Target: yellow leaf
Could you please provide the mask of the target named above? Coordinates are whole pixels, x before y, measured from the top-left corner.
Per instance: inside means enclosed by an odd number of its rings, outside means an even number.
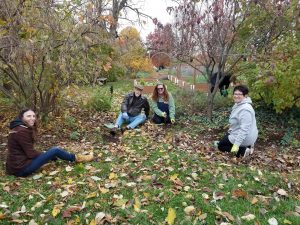
[[[179,174],[172,174],[174,175],[170,176],[170,179],[171,181],[175,181],[177,178]]]
[[[284,224],[292,224],[292,222],[286,219],[284,219]]]
[[[169,225],[173,225],[176,217],[176,212],[173,208],[169,208],[168,210],[168,214],[165,220],[166,220],[166,221]]]
[[[89,225],[96,225],[96,222],[94,218],[92,221],[91,219],[91,223],[90,221]]]
[[[109,189],[103,188],[99,188],[100,192],[103,194],[110,192],[109,191]]]
[[[111,173],[110,172],[109,177],[110,180],[115,179],[118,177],[115,173]]]
[[[150,193],[144,192],[143,191],[143,195],[147,198],[149,198],[151,196]]]
[[[61,206],[59,205],[55,205],[53,208],[52,212],[52,216],[55,217],[60,213],[60,210]]]
[[[87,199],[96,197],[98,192],[96,191],[97,192],[93,192],[87,195],[86,198]]]
[[[134,209],[136,212],[140,212],[141,205],[140,201],[136,196],[135,198]]]
[[[121,199],[117,200],[114,204],[115,206],[124,208],[126,203],[127,203],[128,200],[126,199]]]

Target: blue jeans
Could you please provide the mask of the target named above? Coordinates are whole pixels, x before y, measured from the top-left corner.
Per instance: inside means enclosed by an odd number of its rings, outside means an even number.
[[[146,120],[146,116],[141,114],[138,115],[133,117],[129,116],[129,119],[126,120],[122,118],[122,112],[121,112],[118,117],[115,125],[121,128],[121,127],[124,122],[128,123],[128,128],[129,126],[132,130],[133,129]]]
[[[37,170],[42,166],[47,163],[51,160],[55,160],[58,158],[68,161],[73,162],[75,161],[75,154],[67,152],[62,149],[58,147],[52,147],[47,151],[39,155],[38,157],[34,158],[30,164],[23,168],[21,169],[23,170],[16,174],[16,176],[25,177],[31,174]]]
[[[166,118],[159,116],[158,116],[155,112],[153,117],[152,120],[155,124],[170,123],[171,123],[169,112],[169,104],[162,102],[157,102],[158,110],[159,108],[162,112],[166,112],[167,116]]]

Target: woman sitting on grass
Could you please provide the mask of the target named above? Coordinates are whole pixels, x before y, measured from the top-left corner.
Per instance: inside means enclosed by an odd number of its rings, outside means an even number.
[[[25,177],[31,174],[37,170],[42,166],[52,160],[60,159],[72,162],[85,162],[93,160],[93,154],[87,155],[76,155],[72,153],[67,152],[62,149],[58,147],[53,147],[45,152],[41,152],[34,150],[33,144],[34,144],[37,129],[36,128],[36,116],[34,111],[30,109],[26,109],[21,111],[17,119],[13,120],[10,124],[10,128],[11,130],[8,137],[8,151],[6,163],[6,170],[7,174],[16,176],[21,177]]]
[[[175,105],[174,100],[171,94],[167,91],[166,87],[163,83],[159,83],[155,86],[150,103],[151,108],[154,113],[154,115],[152,119],[153,122],[157,124],[166,123],[175,123]]]
[[[236,157],[245,157],[253,153],[254,148],[254,144],[258,136],[258,131],[256,123],[255,112],[252,106],[252,102],[250,97],[247,96],[249,91],[247,87],[243,85],[238,86],[234,87],[233,94],[233,98],[235,103],[232,109],[231,114],[229,120],[230,125],[229,130],[221,140],[218,144],[218,149],[224,152],[232,152],[236,154]]]

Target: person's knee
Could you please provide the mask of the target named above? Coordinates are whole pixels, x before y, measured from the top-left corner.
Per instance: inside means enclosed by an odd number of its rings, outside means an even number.
[[[60,150],[62,149],[58,146],[54,146],[52,147],[47,151],[55,151]]]

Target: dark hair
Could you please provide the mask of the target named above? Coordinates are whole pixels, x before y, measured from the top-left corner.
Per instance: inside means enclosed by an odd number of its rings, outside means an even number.
[[[169,101],[169,94],[167,90],[165,85],[161,83],[158,83],[155,87],[153,91],[152,98],[152,100],[156,102],[157,100],[158,102],[158,85],[162,85],[164,89],[163,97],[162,97],[165,102]]]
[[[235,86],[233,90],[233,93],[238,90],[238,91],[242,92],[242,93],[244,96],[248,94],[249,92],[249,90],[247,86],[243,85],[237,85],[239,86]]]
[[[25,113],[29,111],[33,111],[33,112],[35,111],[30,108],[25,108],[23,109],[19,112],[18,118],[22,120],[23,117]]]
[[[19,112],[18,119],[22,120],[23,117],[26,112],[31,111],[35,112],[33,109],[29,108],[25,108],[23,109]],[[35,123],[33,127],[32,126],[33,133],[33,137],[34,143],[37,139],[37,132],[38,128],[37,121],[35,121]]]

